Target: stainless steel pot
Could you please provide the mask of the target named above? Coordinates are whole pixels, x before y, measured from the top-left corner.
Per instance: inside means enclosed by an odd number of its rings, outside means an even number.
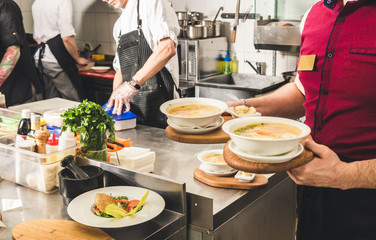
[[[178,20],[188,20],[188,13],[187,12],[179,11],[180,12],[176,12],[176,13]]]
[[[185,32],[186,36],[184,37],[191,39],[196,39],[203,38],[204,34],[204,27],[203,25],[191,26],[193,25],[188,25],[183,28],[185,28]]]
[[[221,36],[222,22],[223,21],[220,21],[216,20],[215,22],[214,20],[213,26],[214,32],[214,36],[218,37]]]
[[[214,25],[213,21],[207,20],[203,20],[203,25],[207,27],[207,37],[209,37],[209,38],[214,36]]]

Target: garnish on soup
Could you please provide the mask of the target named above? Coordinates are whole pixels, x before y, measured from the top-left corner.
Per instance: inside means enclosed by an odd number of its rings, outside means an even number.
[[[235,129],[233,133],[242,136],[255,138],[274,139],[288,139],[297,137],[301,135],[302,131],[298,128],[297,127],[286,124],[280,123],[253,123],[255,124],[251,124]]]
[[[223,154],[210,154],[205,156],[204,156],[203,160],[210,163],[227,163],[224,161]]]
[[[168,113],[172,115],[180,116],[193,117],[203,116],[210,115],[220,112],[219,108],[215,106],[199,104],[192,104],[188,105],[184,105],[172,108],[168,110]]]

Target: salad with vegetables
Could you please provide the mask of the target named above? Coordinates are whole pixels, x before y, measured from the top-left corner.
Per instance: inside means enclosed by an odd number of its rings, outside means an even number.
[[[113,196],[108,194],[102,193],[97,193],[95,196],[94,203],[91,209],[94,214],[101,217],[108,218],[122,218],[128,216],[134,215],[136,213],[141,210],[148,195],[149,191],[147,191],[143,197],[139,200],[135,199],[131,200],[126,196]]]

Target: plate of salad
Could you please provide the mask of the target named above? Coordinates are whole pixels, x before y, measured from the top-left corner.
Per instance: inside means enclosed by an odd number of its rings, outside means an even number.
[[[96,189],[86,192],[73,199],[68,206],[67,210],[70,217],[74,220],[82,224],[89,226],[103,228],[118,228],[136,225],[150,220],[159,215],[163,210],[165,206],[165,201],[158,193],[144,188],[129,186],[111,186],[113,187],[108,187]]]

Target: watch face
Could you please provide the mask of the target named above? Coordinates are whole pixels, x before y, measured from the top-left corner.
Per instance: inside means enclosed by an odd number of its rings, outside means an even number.
[[[130,85],[135,88],[139,90],[140,88],[141,87],[137,84],[136,80],[132,79],[129,81],[129,83]]]

